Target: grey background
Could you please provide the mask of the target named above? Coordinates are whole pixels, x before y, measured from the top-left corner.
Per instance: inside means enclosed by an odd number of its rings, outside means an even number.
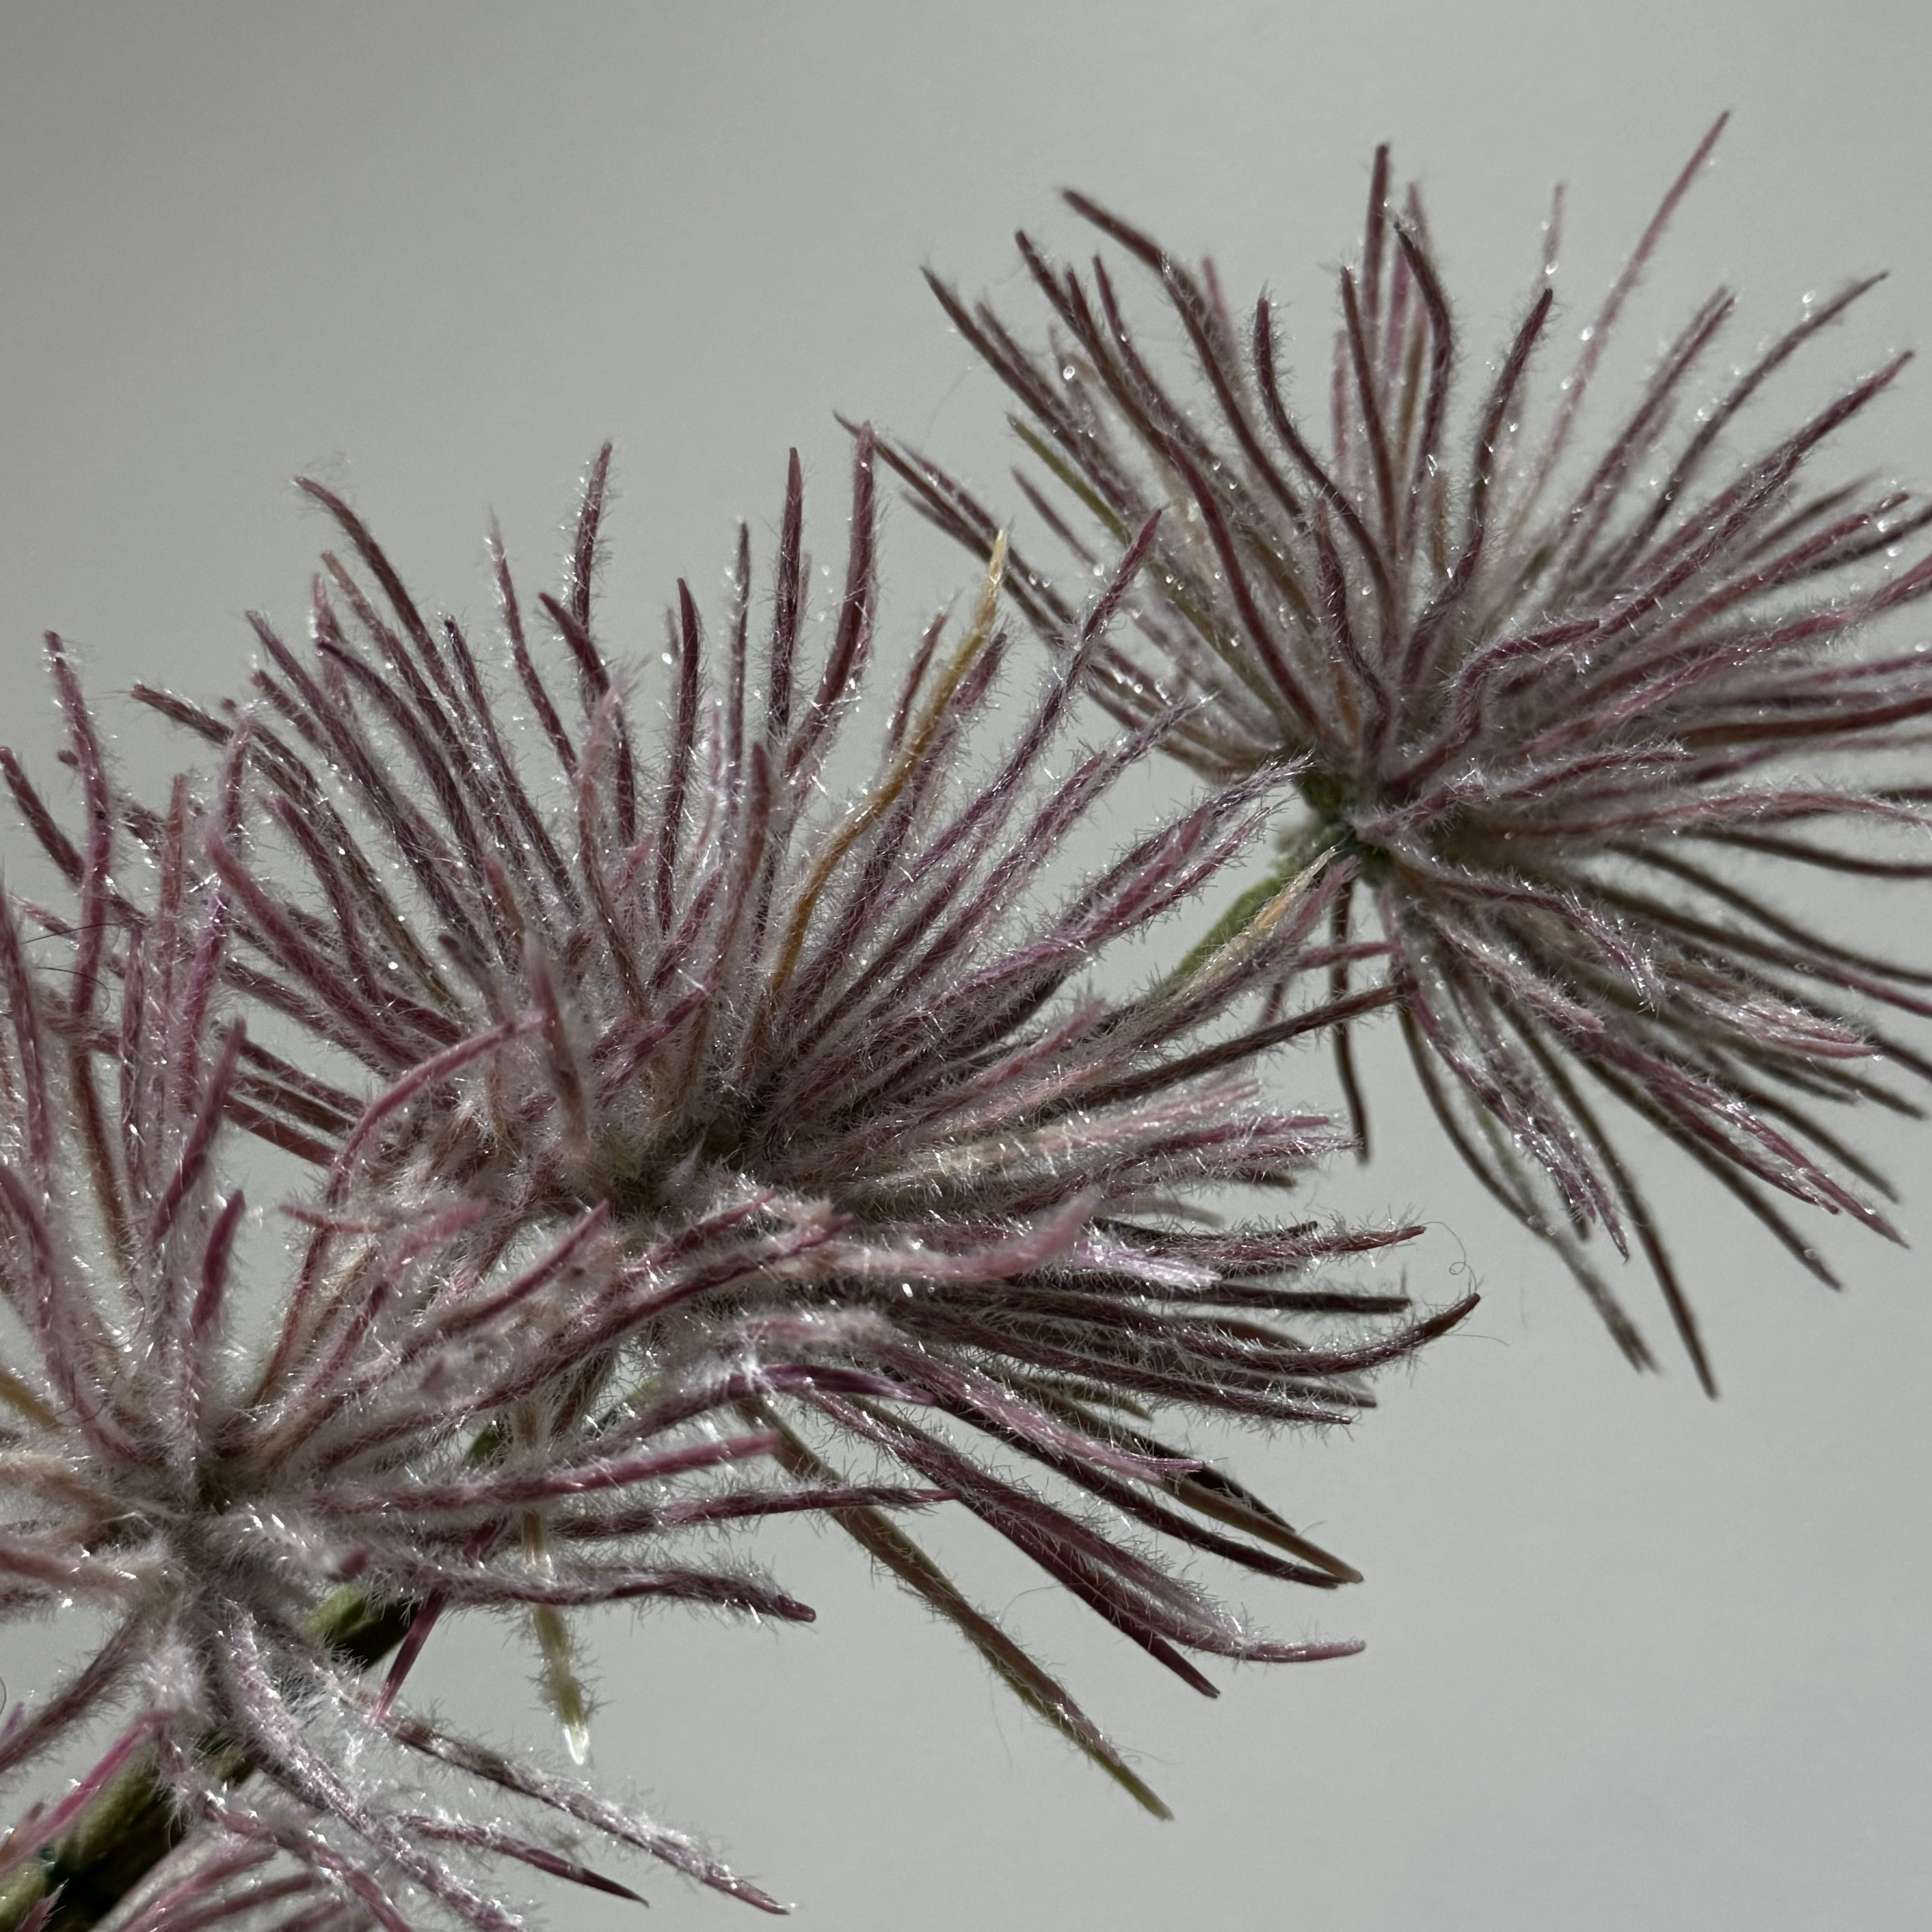
[[[1452,293],[1479,354],[1528,287],[1550,183],[1571,184],[1567,325],[1575,327],[1715,110],[1737,118],[1632,319],[1627,370],[1716,279],[1746,290],[1740,358],[1810,290],[1875,265],[1894,277],[1816,366],[1842,371],[1932,330],[1924,112],[1932,14],[1905,4],[1335,4],[898,6],[11,4],[0,26],[0,725],[46,769],[56,734],[36,643],[47,626],[76,640],[99,693],[154,675],[208,693],[239,681],[251,605],[298,622],[320,527],[286,485],[306,470],[350,492],[424,595],[482,614],[482,532],[494,507],[529,578],[556,555],[581,466],[607,434],[620,449],[605,631],[650,651],[676,574],[714,594],[739,514],[769,538],[789,442],[803,452],[824,556],[837,550],[847,447],[831,412],[872,413],[1002,491],[998,410],[918,280],[922,260],[1024,306],[1008,237],[1016,223],[1080,245],[1052,190],[1083,184],[1190,253],[1213,249],[1234,293],[1275,289],[1300,368],[1326,355],[1333,267],[1353,246],[1374,141],[1424,178]],[[1370,1573],[1362,1588],[1320,1604],[1250,1592],[1277,1629],[1365,1635],[1367,1655],[1311,1669],[1223,1673],[1228,1694],[1204,1704],[964,1532],[951,1538],[977,1586],[1126,1740],[1180,1815],[1156,1826],[996,1692],[978,1664],[832,1538],[800,1530],[769,1550],[823,1618],[802,1633],[614,1617],[601,1625],[597,1769],[718,1842],[821,1927],[1276,1928],[1914,1928],[1932,1922],[1932,1679],[1924,1505],[1932,1299],[1914,1256],[1839,1234],[1852,1292],[1834,1300],[1728,1212],[1685,1189],[1686,1255],[1726,1391],[1707,1404],[1684,1369],[1629,1375],[1550,1260],[1500,1228],[1425,1128],[1404,1132],[1384,1108],[1382,1157],[1322,1184],[1322,1202],[1435,1217],[1406,1267],[1425,1298],[1480,1282],[1486,1301],[1346,1439],[1234,1444],[1244,1471]],[[473,1714],[541,1732],[517,1642],[488,1624],[433,1646],[422,1686]],[[960,585],[962,568],[901,512],[887,533],[891,610],[904,632]],[[1932,387],[1910,375],[1862,458],[1932,476]],[[740,1910],[646,1873],[659,1929],[744,1923]],[[175,751],[122,708],[123,770],[150,781]],[[1901,950],[1932,940],[1923,900],[1859,913]],[[1885,1150],[1904,1181],[1921,1184],[1932,1136],[1899,1132]],[[615,1926],[626,1912],[569,1898],[552,1923]],[[12,1692],[30,1690],[40,1648],[9,1635]],[[1286,1084],[1324,1091],[1318,1066],[1289,1064]]]

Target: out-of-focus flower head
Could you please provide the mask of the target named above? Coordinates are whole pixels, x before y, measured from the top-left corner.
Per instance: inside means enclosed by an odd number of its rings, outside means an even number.
[[[1900,356],[1754,444],[1742,439],[1767,382],[1873,285],[1861,280],[1820,301],[1726,383],[1704,376],[1734,302],[1721,289],[1695,311],[1592,454],[1576,439],[1600,356],[1661,232],[1717,139],[1720,121],[1676,180],[1558,379],[1546,376],[1558,232],[1553,214],[1538,293],[1474,388],[1416,190],[1393,204],[1385,149],[1376,155],[1360,262],[1342,271],[1325,453],[1287,401],[1267,297],[1239,325],[1208,264],[1197,274],[1130,224],[1077,194],[1071,205],[1154,278],[1189,345],[1183,368],[1156,368],[1100,257],[1088,278],[1019,243],[1055,326],[1044,350],[934,280],[952,320],[1019,400],[1015,426],[1046,472],[1020,484],[1047,529],[1091,570],[1155,510],[1166,511],[1129,608],[1139,637],[1092,652],[1088,681],[1103,704],[1131,726],[1202,700],[1162,740],[1167,752],[1220,782],[1292,759],[1300,767],[1288,871],[1328,854],[1354,868],[1332,902],[1338,941],[1365,907],[1384,938],[1408,1047],[1428,1099],[1468,1167],[1520,1220],[1557,1243],[1634,1360],[1646,1348],[1578,1238],[1594,1223],[1645,1251],[1706,1384],[1709,1368],[1662,1239],[1612,1127],[1619,1113],[1651,1126],[1740,1200],[1816,1274],[1826,1265],[1776,1203],[1778,1194],[1890,1231],[1870,1197],[1884,1182],[1818,1120],[1822,1105],[1865,1100],[1914,1111],[1873,1072],[1875,1060],[1925,1075],[1926,1064],[1874,1020],[1883,1005],[1924,1016],[1928,976],[1879,960],[1780,903],[1820,872],[1921,878],[1932,867],[1873,848],[1874,832],[1922,817],[1898,770],[1932,708],[1932,656],[1870,647],[1870,621],[1932,591],[1925,505],[1896,488],[1814,480],[1820,446],[1892,383]],[[994,522],[968,490],[916,451],[887,450],[929,516],[983,554]],[[1014,555],[1011,594],[1052,640],[1070,638],[1076,615],[1058,584]],[[1337,1051],[1358,1123],[1363,1110],[1345,1028]]]
[[[716,648],[681,586],[661,714],[632,702],[592,633],[592,589],[608,454],[592,470],[564,593],[526,611],[497,546],[499,609],[523,733],[454,618],[431,625],[348,506],[311,485],[348,542],[317,582],[306,652],[261,621],[255,701],[217,714],[152,691],[150,701],[224,748],[223,778],[194,824],[228,911],[230,986],[317,1045],[298,1058],[239,1048],[227,1112],[286,1150],[326,1166],[351,1202],[461,1196],[467,1265],[496,1272],[530,1243],[589,1242],[616,1258],[590,1324],[609,1354],[590,1384],[650,1409],[732,1325],[808,1340],[875,1384],[871,1396],[816,1383],[746,1394],[746,1426],[771,1432],[795,1480],[837,1486],[843,1458],[898,1466],[968,1506],[1100,1614],[1204,1693],[1213,1688],[1184,1652],[1286,1661],[1354,1648],[1260,1637],[1160,1558],[1153,1540],[1323,1588],[1354,1576],[1242,1487],[1166,1441],[1154,1420],[1161,1407],[1284,1424],[1346,1422],[1367,1401],[1361,1372],[1413,1348],[1463,1311],[1408,1322],[1401,1294],[1306,1278],[1312,1265],[1379,1248],[1407,1231],[1203,1220],[1224,1190],[1292,1186],[1345,1137],[1322,1117],[1258,1103],[1255,1056],[1382,999],[1373,989],[1243,1020],[1246,996],[1363,952],[1321,938],[1340,881],[1288,881],[1238,936],[1134,997],[1107,997],[1085,983],[1096,958],[1141,939],[1264,835],[1280,776],[1248,773],[1138,838],[1098,872],[1069,872],[1064,848],[1179,721],[1165,714],[1096,748],[1066,743],[1070,693],[1152,538],[1142,531],[1004,746],[982,748],[1006,644],[996,620],[999,562],[958,636],[934,623],[902,681],[871,778],[844,791],[827,764],[872,654],[876,596],[872,442],[860,436],[845,587],[812,662],[799,465],[790,466],[768,632],[754,644],[748,536],[741,532],[735,602]],[[881,1510],[853,1506],[838,1518],[882,1565],[962,1630],[1015,1692],[1154,1809],[1160,1803],[1060,1687]],[[15,794],[64,870],[82,865],[16,764]],[[532,641],[540,625],[559,647],[574,691],[561,699]],[[368,1110],[340,1077],[346,1059],[384,1087]],[[150,845],[166,836],[154,814],[118,807]]]
[[[508,1610],[535,1618],[553,1671],[568,1669],[554,1623],[567,1606],[668,1598],[791,1620],[812,1612],[759,1576],[678,1543],[775,1511],[923,1504],[933,1492],[800,1482],[784,1470],[782,1438],[741,1418],[745,1406],[791,1388],[856,1401],[899,1391],[848,1364],[856,1316],[722,1317],[628,1402],[608,1390],[609,1310],[632,1292],[609,1234],[580,1218],[482,1266],[473,1239],[490,1204],[427,1181],[412,1193],[357,1192],[345,1160],[305,1208],[279,1301],[251,1288],[244,1197],[218,1178],[227,1113],[250,1062],[243,1023],[217,1024],[236,904],[191,864],[187,791],[178,784],[157,836],[155,898],[139,922],[115,914],[110,793],[92,722],[58,644],[53,656],[91,824],[64,974],[31,969],[16,902],[0,898],[0,1298],[8,1332],[0,1362],[0,1616],[84,1608],[102,1634],[78,1666],[0,1727],[0,1774],[72,1740],[116,1706],[135,1714],[90,1772],[0,1846],[0,1910],[16,1925],[33,1897],[74,1886],[84,1902],[50,1922],[89,1924],[140,1865],[129,1850],[204,1828],[188,1869],[166,1869],[137,1924],[208,1924],[224,1886],[271,1856],[292,1858],[328,1894],[306,1924],[405,1924],[405,1900],[427,1892],[465,1924],[504,1931],[522,1922],[477,1883],[476,1867],[502,1858],[618,1892],[550,1834],[603,1834],[740,1898],[777,1909],[685,1839],[539,1762],[448,1730],[363,1675],[400,1637],[409,1657],[442,1609]],[[513,1037],[521,1019],[465,1044],[475,1060]],[[598,1390],[611,1398],[594,1418],[572,1411]]]

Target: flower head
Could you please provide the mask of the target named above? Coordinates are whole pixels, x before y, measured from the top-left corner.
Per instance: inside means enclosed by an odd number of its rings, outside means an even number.
[[[327,1171],[330,1208],[459,1196],[463,1268],[493,1278],[525,1252],[590,1243],[612,1261],[598,1298],[572,1313],[572,1335],[605,1353],[576,1381],[532,1382],[574,1430],[614,1390],[648,1414],[734,1334],[844,1365],[857,1385],[769,1379],[741,1402],[796,1482],[839,1488],[841,1456],[886,1460],[972,1509],[1101,1615],[1201,1690],[1212,1688],[1183,1652],[1285,1661],[1353,1648],[1260,1637],[1133,1539],[1145,1532],[1271,1576],[1326,1588],[1355,1573],[1154,1428],[1160,1406],[1288,1423],[1346,1421],[1367,1401],[1360,1372],[1414,1348],[1464,1311],[1404,1322],[1402,1295],[1304,1278],[1312,1264],[1380,1248],[1407,1231],[1202,1222],[1219,1190],[1290,1186],[1343,1136],[1321,1116],[1258,1105],[1249,1065],[1258,1054],[1383,997],[1296,1002],[1259,1027],[1235,1017],[1246,994],[1347,957],[1319,938],[1338,884],[1287,883],[1246,930],[1184,973],[1123,999],[1083,984],[1095,956],[1138,939],[1248,848],[1266,826],[1274,773],[1244,775],[1069,883],[1062,844],[1178,721],[1162,716],[1098,749],[1066,746],[1070,693],[1147,549],[1144,532],[1081,624],[1074,664],[1052,674],[1004,748],[978,749],[1004,660],[997,566],[956,641],[935,623],[902,681],[870,779],[842,795],[826,774],[872,652],[875,586],[872,446],[860,437],[845,585],[821,654],[811,662],[800,468],[791,464],[768,635],[754,646],[746,538],[722,650],[709,645],[687,590],[671,622],[662,726],[631,698],[594,636],[591,590],[608,454],[593,470],[566,590],[526,612],[498,547],[496,572],[506,653],[532,724],[520,736],[456,620],[430,624],[354,513],[314,485],[356,559],[327,559],[304,652],[262,620],[256,702],[218,714],[150,692],[150,700],[224,748],[219,791],[193,818],[231,932],[228,985],[381,1087],[367,1108],[318,1053],[239,1049],[228,1114]],[[838,1519],[881,1564],[964,1631],[1012,1689],[1153,1808],[1158,1802],[1062,1689],[879,1508],[851,1505]],[[14,788],[57,861],[82,866],[15,766]],[[574,693],[561,701],[531,642],[539,621],[560,649]],[[162,821],[123,801],[120,814],[156,847]]]
[[[80,1878],[69,1834],[98,1806],[164,1842],[200,1823],[219,1851],[191,1887],[198,1900],[220,1871],[289,1854],[363,1924],[402,1925],[399,1900],[425,1892],[466,1924],[504,1929],[521,1922],[477,1885],[470,1868],[496,1858],[622,1892],[511,1816],[473,1814],[463,1788],[642,1850],[736,1897],[772,1904],[681,1837],[535,1762],[453,1732],[395,1701],[404,1669],[442,1609],[514,1610],[533,1618],[551,1675],[568,1670],[554,1622],[568,1606],[676,1599],[794,1621],[812,1612],[758,1574],[681,1550],[679,1540],[777,1512],[922,1504],[933,1492],[797,1480],[783,1468],[784,1439],[742,1415],[747,1404],[805,1387],[840,1401],[902,1394],[848,1364],[858,1317],[720,1318],[628,1400],[608,1386],[610,1307],[634,1292],[608,1236],[581,1220],[481,1267],[473,1238],[489,1205],[446,1186],[348,1197],[332,1184],[298,1216],[304,1233],[278,1303],[243,1294],[244,1197],[218,1178],[229,1111],[249,1062],[242,1022],[216,1024],[236,908],[189,864],[186,788],[178,785],[158,838],[155,902],[140,922],[112,917],[106,785],[92,728],[58,645],[54,658],[97,836],[82,862],[80,918],[63,981],[29,969],[15,904],[0,898],[0,1291],[13,1332],[0,1366],[0,1613],[86,1605],[106,1634],[73,1674],[0,1730],[0,1773],[63,1742],[118,1702],[136,1714],[90,1774],[0,1846],[0,1893],[17,1924],[20,1891]],[[404,1662],[379,1688],[363,1672],[400,1638]],[[592,1390],[610,1397],[592,1418],[569,1398]]]
[[[1342,271],[1325,453],[1286,400],[1268,299],[1239,327],[1209,266],[1195,273],[1138,230],[1077,194],[1071,205],[1155,279],[1187,339],[1190,366],[1163,374],[1145,355],[1104,260],[1086,277],[1020,244],[1055,327],[1044,352],[934,282],[952,320],[1019,399],[1018,432],[1047,472],[1021,485],[1048,530],[1089,566],[1157,509],[1166,512],[1130,607],[1138,638],[1092,653],[1088,680],[1103,705],[1131,725],[1192,704],[1162,748],[1219,782],[1294,760],[1300,799],[1288,869],[1331,855],[1355,868],[1334,901],[1338,939],[1364,908],[1380,927],[1415,1069],[1461,1156],[1498,1200],[1561,1246],[1634,1359],[1644,1346],[1572,1232],[1600,1223],[1621,1250],[1633,1232],[1654,1267],[1701,1374],[1708,1368],[1660,1236],[1610,1126],[1619,1112],[1652,1126],[1736,1196],[1817,1274],[1826,1265],[1774,1202],[1778,1193],[1890,1231],[1865,1192],[1883,1184],[1816,1119],[1821,1102],[1906,1104],[1871,1074],[1875,1058],[1923,1073],[1925,1064],[1873,1022],[1878,1006],[1926,1014],[1926,982],[1780,910],[1760,881],[1826,872],[1919,878],[1927,866],[1866,854],[1861,834],[1920,815],[1896,768],[1932,710],[1932,657],[1866,647],[1870,622],[1932,591],[1932,557],[1910,551],[1932,511],[1895,488],[1812,482],[1820,447],[1898,374],[1898,357],[1740,454],[1732,448],[1770,379],[1873,285],[1863,280],[1819,302],[1726,386],[1702,378],[1733,304],[1720,290],[1694,313],[1593,457],[1575,439],[1606,340],[1721,122],[1675,182],[1560,380],[1535,399],[1554,312],[1555,218],[1535,298],[1474,391],[1418,194],[1393,205],[1385,150],[1377,153],[1360,262]],[[888,451],[929,515],[973,548],[991,547],[992,521],[966,490],[915,452]],[[1049,580],[1015,560],[1013,596],[1051,639],[1070,638],[1076,614]],[[1361,1115],[1346,1029],[1341,1073]]]

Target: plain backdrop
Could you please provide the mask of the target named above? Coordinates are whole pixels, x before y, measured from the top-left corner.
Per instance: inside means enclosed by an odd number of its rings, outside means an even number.
[[[1294,364],[1316,386],[1378,140],[1424,183],[1446,278],[1478,364],[1525,298],[1552,184],[1569,184],[1563,328],[1576,330],[1698,134],[1726,106],[1736,118],[1632,316],[1625,373],[1719,280],[1744,290],[1738,361],[1816,291],[1874,266],[1893,276],[1789,394],[1932,334],[1924,116],[1932,10],[1899,3],[1400,0],[904,4],[7,4],[0,7],[0,732],[59,784],[39,633],[70,638],[117,728],[123,773],[147,786],[184,753],[115,696],[143,675],[208,696],[242,682],[251,607],[298,626],[321,527],[287,485],[305,471],[349,492],[427,598],[484,616],[482,535],[494,509],[532,584],[556,559],[584,464],[607,436],[618,446],[604,634],[649,654],[679,573],[714,604],[740,514],[768,548],[789,445],[802,451],[822,557],[842,548],[847,411],[937,447],[1010,512],[1000,404],[920,283],[926,263],[1031,316],[1010,232],[1082,245],[1054,190],[1078,184],[1192,254],[1212,250],[1234,296],[1272,287]],[[1378,1062],[1379,1156],[1321,1183],[1316,1204],[1422,1215],[1432,1232],[1402,1264],[1425,1300],[1481,1286],[1484,1306],[1345,1438],[1216,1442],[1250,1479],[1368,1574],[1338,1598],[1243,1592],[1277,1630],[1365,1636],[1364,1656],[1316,1667],[1220,1672],[1226,1694],[1204,1702],[966,1530],[937,1540],[1120,1736],[1178,1814],[1155,1825],[1010,1702],[970,1655],[826,1532],[773,1538],[766,1553],[821,1621],[781,1633],[662,1616],[597,1622],[597,1774],[694,1826],[823,1928],[1381,1931],[1921,1927],[1932,1923],[1932,1564],[1927,1537],[1932,1296],[1916,1254],[1828,1228],[1850,1291],[1829,1295],[1740,1219],[1674,1175],[1663,1183],[1725,1390],[1707,1402],[1681,1363],[1632,1375],[1549,1258],[1500,1226]],[[489,1623],[437,1637],[421,1684],[467,1719],[545,1735],[517,1634]],[[888,619],[906,640],[966,573],[903,509],[887,528]],[[1911,374],[1846,462],[1932,477],[1932,384]],[[743,1923],[742,1909],[645,1871],[658,1932]],[[1887,1127],[1881,1148],[1926,1233],[1932,1132]],[[1902,895],[1858,910],[1893,950],[1932,957],[1932,905]],[[48,1645],[35,1631],[0,1638],[10,1694],[31,1693]],[[574,1895],[549,1901],[551,1924],[614,1928],[634,1910]],[[1319,1063],[1288,1061],[1283,1087],[1324,1095]]]

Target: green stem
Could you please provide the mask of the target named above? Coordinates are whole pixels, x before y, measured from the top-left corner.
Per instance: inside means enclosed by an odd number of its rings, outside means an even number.
[[[1345,830],[1319,819],[1300,828],[1284,839],[1281,862],[1261,880],[1244,891],[1198,943],[1186,956],[1165,983],[1179,986],[1226,944],[1244,932],[1289,880],[1312,863],[1340,850],[1346,840]]]

